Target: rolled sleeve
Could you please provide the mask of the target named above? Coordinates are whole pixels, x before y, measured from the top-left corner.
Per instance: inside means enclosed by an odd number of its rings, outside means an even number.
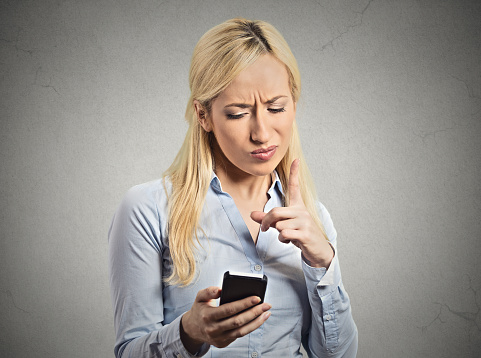
[[[109,253],[111,294],[114,311],[114,321],[116,332],[115,356],[120,358],[161,357],[194,357],[204,355],[209,349],[210,345],[204,345],[197,355],[190,354],[183,345],[180,338],[180,316],[168,323],[164,322],[163,302],[162,265],[161,258],[163,247],[161,235],[161,225],[159,212],[156,199],[158,194],[157,186],[149,185],[140,185],[132,188],[128,191],[115,214],[109,232]]]
[[[308,341],[308,351],[310,357],[339,357],[354,358],[357,353],[357,329],[352,316],[349,296],[343,287],[337,247],[337,234],[329,214],[324,206],[320,204],[321,219],[330,242],[334,246],[335,254],[328,269],[311,267],[303,261],[302,265],[305,277],[309,300],[312,312],[312,318]]]
[[[159,355],[159,357],[172,357],[179,358],[202,357],[209,351],[210,345],[204,343],[201,348],[197,353],[193,355],[186,350],[180,338],[180,324],[182,316],[179,316],[167,326],[165,326],[163,330],[159,331],[158,336],[158,343],[153,343],[150,345],[158,345],[155,349],[151,349],[152,351],[163,352],[163,355]]]

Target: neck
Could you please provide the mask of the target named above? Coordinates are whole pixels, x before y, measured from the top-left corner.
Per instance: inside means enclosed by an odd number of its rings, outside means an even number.
[[[231,163],[225,158],[215,158],[215,172],[221,183],[223,190],[233,196],[247,200],[252,199],[257,199],[265,196],[273,181],[273,173],[262,176],[257,176],[244,172]]]
[[[229,193],[230,195],[245,199],[252,199],[265,196],[272,183],[272,174],[260,177],[249,175],[243,178],[236,176],[229,175],[223,171],[215,171],[221,183],[223,191]]]

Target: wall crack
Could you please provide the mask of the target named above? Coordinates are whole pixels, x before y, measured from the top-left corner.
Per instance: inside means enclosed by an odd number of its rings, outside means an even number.
[[[11,301],[14,307],[18,310],[22,312],[26,313],[30,315],[32,313],[16,305],[13,295],[11,292],[12,291],[7,290],[6,293],[7,296]]]
[[[322,45],[318,51],[322,52],[323,51],[328,47],[330,47],[334,48],[334,42],[340,39],[346,34],[350,32],[353,29],[362,25],[363,21],[363,18],[365,13],[370,6],[371,4],[374,0],[369,0],[369,1],[363,9],[362,11],[355,11],[355,12],[358,16],[357,15],[358,20],[354,24],[348,25],[347,26],[346,30],[341,32],[335,37],[323,45]],[[320,2],[316,2],[320,5],[321,6]]]

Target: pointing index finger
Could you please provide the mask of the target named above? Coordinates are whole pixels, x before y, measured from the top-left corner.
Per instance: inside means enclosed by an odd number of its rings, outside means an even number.
[[[292,163],[290,169],[288,186],[289,200],[289,206],[297,205],[302,201],[302,197],[300,192],[299,181],[299,169],[300,159],[295,159]]]

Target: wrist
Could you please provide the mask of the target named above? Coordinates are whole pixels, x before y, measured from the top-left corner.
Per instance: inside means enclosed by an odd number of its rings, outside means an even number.
[[[195,355],[201,348],[204,342],[193,338],[188,332],[190,332],[189,319],[190,315],[190,311],[187,311],[182,317],[180,323],[180,338],[182,343],[187,351],[193,355]]]
[[[309,260],[302,252],[302,258],[305,262],[307,264],[312,267],[317,268],[323,268],[328,269],[335,255],[335,250],[331,243],[328,241],[326,241],[326,246],[328,246],[324,252],[327,252],[327,254],[320,258],[317,258],[317,260]]]

